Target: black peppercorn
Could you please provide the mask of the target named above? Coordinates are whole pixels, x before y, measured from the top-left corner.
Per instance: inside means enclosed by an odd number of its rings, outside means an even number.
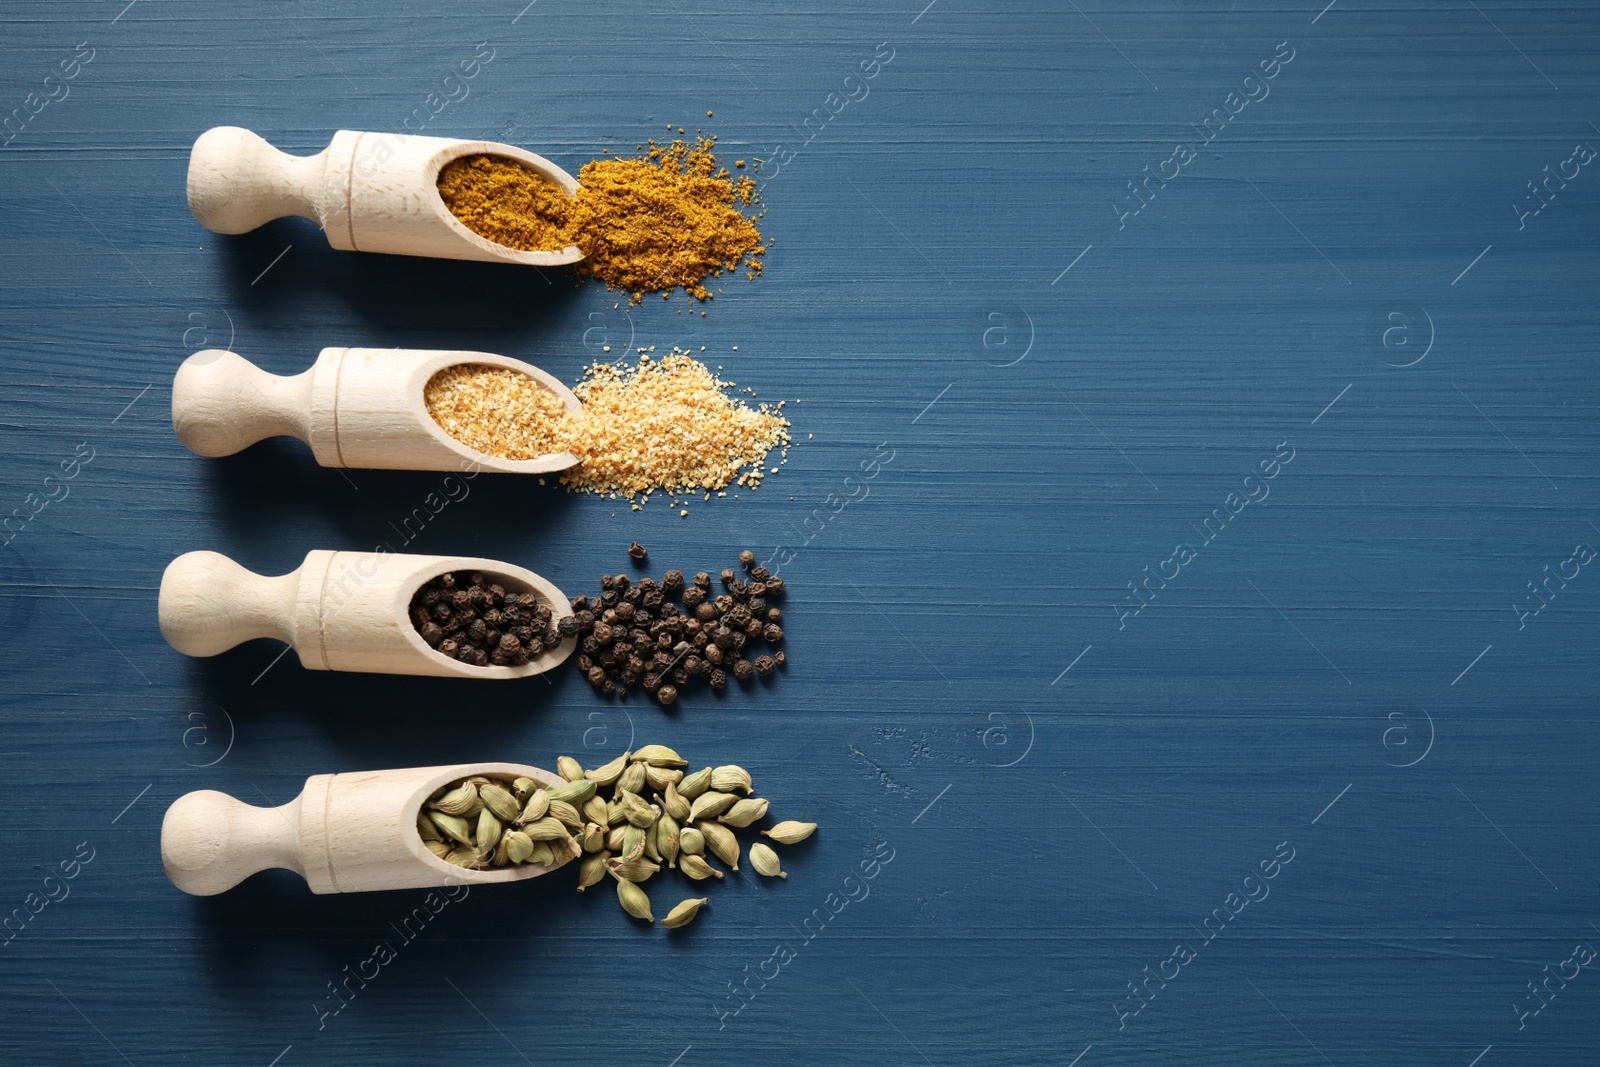
[[[727,584],[730,593],[737,599],[746,599],[750,594],[750,588],[749,583],[742,579],[735,578]]]
[[[586,675],[593,665],[592,659],[586,655],[581,654],[575,658],[577,666],[580,672]]]
[[[629,590],[632,584],[630,578],[626,575],[616,575],[613,580],[613,589],[623,593]]]
[[[646,593],[642,602],[643,609],[651,613],[659,611],[662,606],[665,602],[665,596],[661,591],[657,590]]]
[[[550,642],[544,642],[537,638],[534,638],[523,642],[523,651],[530,657],[541,655],[547,647],[552,648],[556,647],[560,641]]]
[[[760,620],[751,619],[746,624],[744,628],[744,633],[747,638],[753,639],[762,636],[764,627]]]
[[[782,651],[778,651],[773,656],[775,664],[779,667],[783,667],[786,666],[786,654]]]
[[[441,623],[449,619],[452,613],[451,606],[447,603],[442,601],[434,605],[432,610],[433,618]]]
[[[725,586],[736,579],[735,572],[730,568],[726,568],[720,572],[720,579]]]
[[[704,590],[697,586],[691,586],[683,592],[682,601],[684,607],[691,609],[697,608],[701,604],[705,602],[706,594]]]
[[[599,666],[595,666],[590,669],[587,676],[590,683],[598,687],[605,681],[605,672],[603,668]]]
[[[775,666],[774,660],[770,656],[763,655],[757,657],[754,662],[755,669],[757,673],[764,677],[770,676]]]
[[[630,558],[637,562],[643,562],[647,560],[648,556],[648,550],[637,541],[633,541],[630,545],[627,551]]]
[[[778,624],[782,622],[782,613],[780,609],[776,608],[769,608],[766,614],[767,620],[772,623]]]
[[[697,608],[694,616],[696,620],[703,624],[711,622],[715,620],[717,616],[716,608],[711,604],[705,603],[701,603]]]
[[[784,595],[786,587],[783,579],[779,577],[774,576],[765,583],[767,588],[767,595],[770,597],[780,597]]]
[[[508,655],[499,649],[496,649],[489,654],[489,661],[491,665],[498,666],[508,666],[510,662]]]
[[[675,569],[667,571],[663,576],[662,583],[662,591],[668,595],[675,595],[684,589],[685,582],[683,572]]]
[[[478,650],[469,645],[461,645],[456,652],[456,657],[460,662],[472,663],[475,654]]]
[[[735,603],[732,597],[725,594],[716,597],[713,603],[716,612],[720,615],[731,611]]]
[[[420,634],[425,642],[431,647],[438,648],[444,639],[443,631],[438,625],[430,621],[424,624],[420,629]]]
[[[774,623],[770,623],[763,629],[763,636],[766,641],[771,644],[775,644],[779,642],[783,639],[783,631],[781,627]]]
[[[469,639],[475,642],[482,642],[485,638],[488,630],[488,626],[482,618],[473,621],[467,629],[467,635]]]
[[[562,636],[557,629],[553,628],[545,631],[542,637],[542,642],[545,646],[553,648],[559,645],[562,640]],[[527,642],[528,639],[519,634],[518,637]]]
[[[731,628],[743,628],[747,626],[752,617],[751,613],[745,605],[737,605],[727,613],[724,622]]]
[[[735,634],[727,626],[720,626],[711,634],[711,638],[719,648],[725,651],[733,647]]]
[[[703,654],[708,662],[714,665],[720,665],[723,663],[725,654],[721,648],[713,643],[705,645],[703,650]]]
[[[753,613],[760,614],[768,609],[768,602],[764,596],[753,596],[747,601],[747,605]]]
[[[660,688],[661,680],[659,673],[655,672],[647,672],[643,678],[643,686],[647,692],[654,693]]]
[[[578,624],[575,616],[564,616],[557,624],[557,630],[560,635],[566,637],[576,636],[578,629]]]
[[[740,552],[739,556],[739,560],[742,565],[748,569],[754,565],[756,556],[753,551],[747,549]]]
[[[751,599],[760,598],[764,599],[767,592],[767,586],[765,582],[755,581],[749,584],[747,592]]]
[[[611,680],[607,679],[602,683],[601,690],[604,696],[612,696],[616,689],[615,685]]]
[[[703,590],[709,589],[711,584],[711,576],[706,572],[698,572],[694,575],[693,584],[697,587]]]
[[[685,667],[678,667],[672,672],[673,681],[680,687],[689,685],[691,677],[690,673]]]
[[[607,574],[601,576],[600,583],[602,590],[608,590],[612,587],[615,580],[614,576]]]
[[[504,603],[506,595],[506,590],[500,584],[490,584],[487,588],[488,595],[493,604],[497,606]]]
[[[634,604],[630,602],[625,602],[618,605],[616,609],[617,618],[625,622],[629,620],[634,616],[636,609]]]
[[[725,671],[719,668],[711,671],[709,675],[709,684],[714,689],[720,690],[724,689],[727,683],[727,675]]]
[[[448,590],[453,590],[457,585],[455,574],[448,572],[439,576],[434,580],[441,589]]]
[[[749,681],[754,675],[755,671],[754,667],[750,661],[742,658],[735,661],[733,665],[733,671],[734,675],[739,681],[744,682]]]
[[[445,656],[454,657],[459,649],[459,643],[453,639],[447,638],[437,646],[437,650]]]
[[[765,567],[758,566],[751,569],[750,573],[752,580],[764,582],[771,576],[771,572]]]
[[[655,695],[662,705],[670,705],[675,701],[678,695],[678,690],[673,684],[665,684],[660,686]]]

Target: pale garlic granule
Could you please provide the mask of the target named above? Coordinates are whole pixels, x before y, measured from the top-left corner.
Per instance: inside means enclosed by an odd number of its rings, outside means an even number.
[[[567,451],[573,427],[561,399],[537,380],[517,370],[482,364],[455,364],[436,373],[425,386],[424,397],[428,411],[447,433],[476,451],[504,459],[521,460]]]
[[[571,451],[581,462],[561,475],[562,483],[571,490],[633,500],[657,492],[717,491],[733,484],[755,490],[767,474],[762,464],[770,451],[790,444],[789,421],[778,414],[783,404],[749,407],[726,393],[733,386],[684,351],[676,349],[658,361],[642,352],[636,365],[600,363],[589,368],[573,391],[583,403],[581,415],[566,414],[556,398],[530,377],[491,366],[466,365],[441,371],[427,386],[428,409],[450,434],[476,450],[504,458],[521,459],[552,452]]]

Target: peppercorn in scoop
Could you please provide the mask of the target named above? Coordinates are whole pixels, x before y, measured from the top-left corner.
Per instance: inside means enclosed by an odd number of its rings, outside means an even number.
[[[412,597],[409,612],[416,630],[427,644],[441,654],[473,666],[520,666],[560,645],[564,637],[552,623],[553,611],[535,594],[510,591],[479,573],[446,572],[429,581]]]

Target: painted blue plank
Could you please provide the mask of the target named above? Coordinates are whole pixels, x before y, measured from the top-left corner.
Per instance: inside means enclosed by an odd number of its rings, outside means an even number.
[[[1,547],[0,789],[15,827],[0,902],[28,919],[2,936],[6,1062],[432,1063],[462,1051],[494,1062],[717,1063],[1580,1063],[1592,1060],[1597,979],[1580,960],[1597,941],[1596,577],[1566,561],[1600,546],[1594,346],[1600,177],[1575,161],[1600,146],[1596,12],[1556,3],[1108,4],[653,4],[619,10],[541,0],[457,13],[423,5],[114,1],[10,5],[0,46],[1,139],[0,511],[20,507],[76,459],[66,491]],[[764,399],[789,399],[798,442],[782,472],[743,499],[641,511],[511,480],[481,479],[406,548],[511,558],[578,592],[641,539],[661,564],[717,569],[740,548],[787,553],[789,672],[760,692],[690,696],[676,712],[603,704],[571,675],[509,688],[310,673],[263,641],[210,661],[185,661],[160,640],[153,605],[162,567],[180,551],[213,547],[260,571],[291,569],[309,548],[401,547],[394,527],[436,483],[430,474],[325,471],[288,441],[205,462],[176,443],[167,417],[172,371],[191,350],[226,344],[275,373],[303,369],[323,345],[477,348],[526,357],[567,379],[626,341],[698,350]],[[642,930],[560,878],[456,901],[407,939],[408,893],[319,898],[279,871],[209,901],[183,897],[163,877],[156,842],[165,805],[197,787],[279,804],[313,773],[453,760],[607,758],[634,738],[750,767],[775,810],[822,822],[777,886],[731,877],[688,931]],[[498,267],[340,254],[299,219],[229,239],[200,229],[182,199],[189,144],[207,126],[242,124],[291,151],[318,151],[336,129],[396,129],[480,45],[494,56],[426,131],[517,142],[569,168],[682,126],[717,131],[729,156],[769,159],[766,277],[730,280],[705,318],[657,300],[625,313],[605,291]],[[867,458],[892,452],[863,499],[806,526]],[[383,941],[398,953],[336,1013],[330,992]],[[863,60],[892,52],[857,98],[826,118]]]

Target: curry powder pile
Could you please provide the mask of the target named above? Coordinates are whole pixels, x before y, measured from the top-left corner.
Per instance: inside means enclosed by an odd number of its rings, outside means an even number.
[[[680,289],[702,301],[713,296],[705,281],[744,266],[752,279],[761,272],[765,247],[756,220],[742,209],[759,207],[757,184],[751,175],[734,176],[714,155],[714,136],[660,145],[651,140],[647,154],[636,158],[607,157],[586,163],[580,171],[578,196],[568,199],[559,188],[509,158],[489,155],[464,156],[441,169],[438,189],[448,209],[466,226],[486,239],[524,251],[555,250],[574,244],[586,255],[578,270],[630,295],[631,303],[641,302],[644,293]]]

